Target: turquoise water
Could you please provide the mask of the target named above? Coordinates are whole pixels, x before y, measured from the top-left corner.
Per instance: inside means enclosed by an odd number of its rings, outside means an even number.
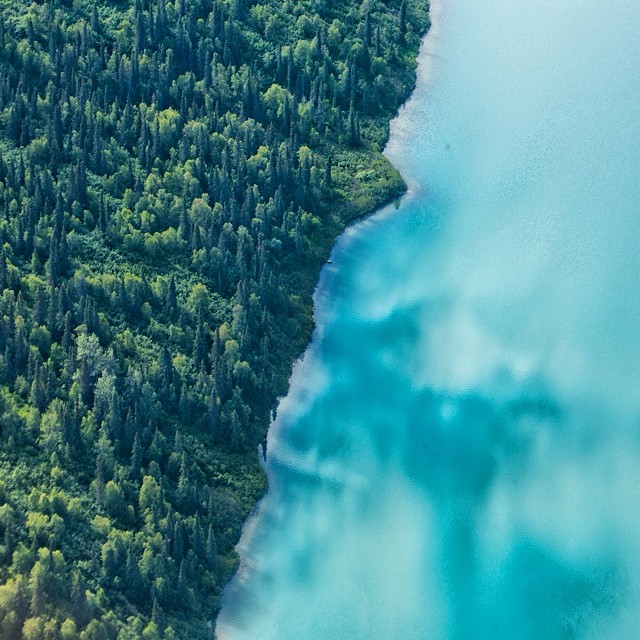
[[[624,639],[640,637],[640,113],[640,4],[635,0],[536,0],[449,0],[433,7],[434,27],[422,50],[417,91],[396,120],[387,153],[408,180],[411,190],[398,210],[385,211],[345,232],[323,272],[316,296],[317,334],[298,365],[269,437],[267,465],[271,488],[241,540],[242,569],[227,591],[217,630],[220,640]]]

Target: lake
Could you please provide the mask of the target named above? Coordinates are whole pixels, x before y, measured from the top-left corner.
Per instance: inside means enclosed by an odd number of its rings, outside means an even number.
[[[292,378],[269,435],[267,463],[271,489],[246,527],[239,547],[242,569],[227,589],[217,627],[219,640],[414,640],[613,639],[637,638],[640,625],[640,197],[640,2],[628,0],[605,3],[594,0],[447,0],[432,7],[433,27],[420,52],[418,88],[393,124],[387,154],[411,187],[398,209],[391,207],[346,231],[323,270],[315,298],[316,333]]]

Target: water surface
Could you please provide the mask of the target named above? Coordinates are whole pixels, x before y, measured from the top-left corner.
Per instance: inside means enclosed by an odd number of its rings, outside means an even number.
[[[423,46],[416,93],[395,122],[387,153],[411,185],[399,210],[387,210],[351,229],[340,238],[316,292],[316,335],[295,373],[270,434],[267,465],[271,489],[241,540],[242,569],[227,591],[217,630],[221,640],[351,640],[637,638],[640,625],[640,200],[640,48],[637,43],[640,5],[636,0],[536,0],[448,0],[434,7],[434,28]]]

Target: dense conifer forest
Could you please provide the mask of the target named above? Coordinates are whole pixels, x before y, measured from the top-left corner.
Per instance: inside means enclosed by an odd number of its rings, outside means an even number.
[[[311,335],[311,294],[320,268],[337,233],[351,220],[403,193],[402,179],[381,155],[390,118],[414,85],[416,48],[428,25],[428,0],[179,0],[0,2],[0,637],[6,640],[211,638],[220,594],[238,564],[234,550],[243,522],[267,486],[257,456],[278,397],[285,393],[291,365]]]

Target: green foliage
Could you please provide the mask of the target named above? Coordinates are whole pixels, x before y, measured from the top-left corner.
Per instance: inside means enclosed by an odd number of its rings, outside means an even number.
[[[380,153],[388,133],[388,120],[413,87],[418,39],[428,26],[428,0],[301,1],[153,0],[146,2],[90,3],[86,0],[57,0],[33,4],[0,0],[0,575],[0,638],[124,639],[129,638],[208,638],[222,588],[236,567],[235,546],[245,519],[266,487],[256,454],[279,396],[285,393],[291,365],[311,334],[311,296],[319,269],[337,233],[349,222],[403,193],[402,179]]]

